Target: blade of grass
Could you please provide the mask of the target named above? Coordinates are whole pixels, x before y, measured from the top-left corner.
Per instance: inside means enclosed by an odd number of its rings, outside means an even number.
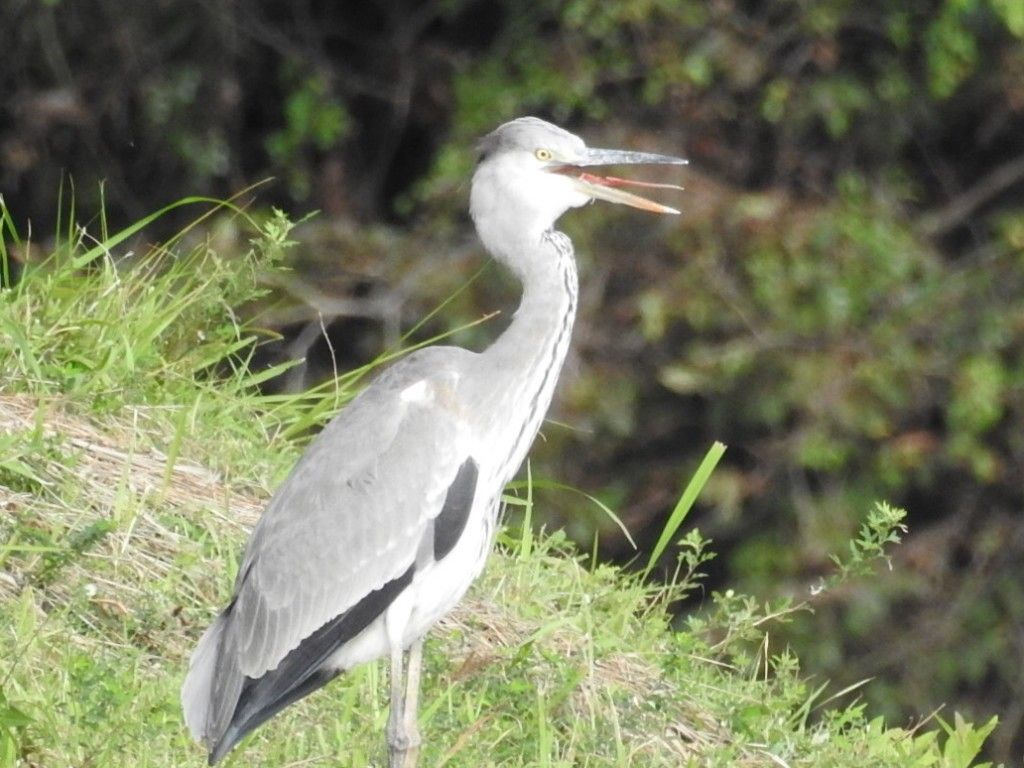
[[[477,281],[488,268],[491,262],[487,262],[484,266],[477,270],[472,276],[429,312],[417,321],[410,330],[403,335],[401,342],[410,337]],[[495,312],[486,316],[477,322],[482,322],[493,317],[499,313]],[[462,327],[467,328],[478,323],[474,322]],[[449,332],[453,333],[462,328]],[[426,341],[424,345],[432,342]]]
[[[5,325],[5,329],[8,334],[20,353],[24,364],[38,381],[42,381],[44,377],[40,364],[30,339],[26,336],[16,322],[13,321]]]
[[[524,558],[529,556],[532,550],[532,522],[533,500],[533,490],[534,486],[531,463],[527,461],[526,495],[521,532],[520,550],[519,557]]]
[[[64,209],[64,189],[66,176],[62,172],[58,188],[56,207],[57,208],[55,220],[55,245],[59,250],[62,240],[62,233]]]
[[[0,288],[11,287],[11,279],[9,257],[7,246],[8,235],[14,245],[20,245],[21,241],[17,230],[3,196],[0,194]],[[4,234],[6,229],[7,235]]]
[[[200,204],[207,204],[213,206],[209,212],[198,217],[187,227],[177,234],[161,247],[168,248],[187,231],[221,208],[226,208],[248,220],[253,229],[258,231],[259,227],[244,210],[232,202],[258,185],[252,185],[226,200],[202,196],[191,196],[180,199],[136,221],[112,235],[100,241],[94,246],[72,260],[72,266],[77,269],[91,262],[128,238],[137,233],[156,220],[170,212],[185,206]]]
[[[628,529],[614,511],[598,498],[570,485],[565,484],[550,480],[533,478],[530,482],[532,482],[532,487],[551,490],[558,490],[571,492],[582,496],[599,508],[621,531],[635,551],[637,546]],[[517,489],[522,486],[521,482],[509,483],[510,488]]]
[[[658,560],[664,552],[688,514],[700,492],[717,464],[726,450],[726,446],[720,442],[716,441],[707,452],[682,494],[671,514],[652,552],[644,572],[645,577],[649,574]]]
[[[105,181],[101,180],[99,184],[99,213],[100,235],[101,241],[106,242],[109,238],[109,232],[106,214],[105,199]]]

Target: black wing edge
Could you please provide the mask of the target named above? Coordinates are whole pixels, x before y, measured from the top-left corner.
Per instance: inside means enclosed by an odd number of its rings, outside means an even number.
[[[433,545],[434,561],[440,561],[453,549],[465,529],[472,506],[478,479],[478,465],[471,456],[460,467],[452,483],[448,488],[442,510],[434,521],[433,532]]]
[[[246,678],[228,728],[210,749],[208,763],[211,767],[221,760],[243,737],[286,707],[318,689],[335,677],[340,671],[322,669],[323,664],[343,645],[357,635],[385,611],[402,591],[411,583],[416,568],[414,563],[402,575],[369,594],[347,611],[320,627],[284,657],[278,666],[256,679]]]

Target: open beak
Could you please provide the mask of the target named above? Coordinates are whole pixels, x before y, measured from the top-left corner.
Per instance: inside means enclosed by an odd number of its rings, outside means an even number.
[[[579,190],[588,196],[661,214],[679,214],[678,210],[647,199],[622,188],[633,187],[651,189],[684,189],[679,185],[643,182],[589,173],[581,169],[593,166],[655,164],[665,164],[678,165],[687,164],[687,160],[670,156],[640,152],[588,148],[570,163],[556,167],[554,171],[570,176]]]

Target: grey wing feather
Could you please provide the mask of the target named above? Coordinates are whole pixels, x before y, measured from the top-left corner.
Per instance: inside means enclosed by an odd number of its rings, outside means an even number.
[[[182,694],[188,725],[199,738],[216,739],[228,725],[244,677],[257,678],[274,667],[306,637],[373,591],[402,575],[412,564],[428,524],[442,509],[445,493],[468,454],[466,432],[452,394],[466,350],[433,347],[406,357],[353,400],[315,439],[271,501],[250,538],[236,581],[234,599],[197,647]]]
[[[446,492],[464,458],[466,449],[456,413],[441,404],[403,400],[403,393],[422,378],[422,353],[361,394],[312,444],[270,504],[253,533],[239,573],[246,577],[237,584],[234,624],[253,633],[241,656],[242,671],[255,678],[274,666],[308,634],[367,595],[403,573],[412,562],[427,521],[440,512]],[[429,366],[432,380],[438,377],[437,366]],[[276,642],[266,630],[278,628]]]

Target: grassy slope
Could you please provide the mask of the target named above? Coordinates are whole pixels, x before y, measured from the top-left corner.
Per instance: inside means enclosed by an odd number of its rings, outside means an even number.
[[[215,608],[224,603],[248,525],[302,448],[294,436],[344,402],[355,376],[313,397],[256,398],[245,370],[222,361],[244,351],[247,331],[224,318],[254,292],[254,273],[273,266],[288,237],[284,220],[270,219],[247,254],[224,260],[207,248],[158,250],[128,268],[114,269],[104,252],[67,238],[56,257],[31,272],[17,289],[0,295],[0,766],[178,766],[204,763],[182,727],[176,696],[190,649]],[[746,766],[970,766],[988,727],[959,723],[946,735],[931,726],[911,734],[870,719],[859,705],[819,709],[820,690],[800,678],[797,660],[770,645],[771,615],[778,611],[731,593],[709,601],[708,611],[683,632],[670,631],[665,607],[694,581],[654,589],[610,567],[590,567],[559,536],[508,534],[469,598],[428,642],[423,718],[424,766]],[[233,753],[227,765],[381,765],[386,708],[384,667],[369,664],[282,714]]]

